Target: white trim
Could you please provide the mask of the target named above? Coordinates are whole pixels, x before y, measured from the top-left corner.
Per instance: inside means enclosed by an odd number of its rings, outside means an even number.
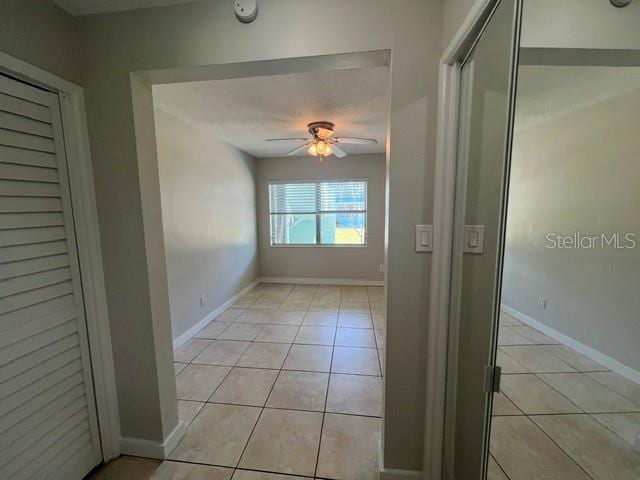
[[[316,285],[330,285],[353,286],[384,286],[384,280],[351,279],[335,278],[320,278],[298,277],[261,277],[259,280],[260,283],[293,284]]]
[[[576,340],[517,310],[504,304],[501,304],[501,310],[511,316],[550,337],[588,357],[603,366],[635,383],[640,384],[640,372],[595,349]]]
[[[0,70],[29,82],[59,93],[69,174],[78,251],[83,290],[98,417],[99,421],[103,460],[107,461],[120,454],[120,427],[111,341],[100,240],[100,235],[85,110],[83,89],[77,85],[4,53],[0,51]]]
[[[434,179],[434,245],[432,265],[426,372],[425,433],[423,458],[424,478],[430,480],[444,478],[453,472],[443,472],[444,434],[446,429],[452,430],[453,425],[445,425],[445,411],[448,368],[447,355],[448,351],[449,311],[456,175],[458,114],[460,105],[459,90],[461,75],[461,62],[468,52],[476,35],[498,0],[476,0],[458,30],[445,50],[440,60],[436,152],[436,161]]]
[[[321,278],[272,277],[262,277],[257,279],[224,303],[215,309],[188,330],[173,340],[173,349],[178,348],[194,337],[197,333],[206,327],[214,319],[235,303],[238,299],[261,283],[290,284],[321,285],[363,286],[384,286],[384,280],[343,279]]]
[[[434,247],[431,273],[430,320],[428,328],[424,461],[425,471],[425,478],[432,479],[440,478],[442,467],[446,388],[450,292],[453,233],[454,196],[456,176],[457,131],[458,119],[458,101],[460,77],[459,64],[450,65],[442,63],[440,71],[439,102],[437,140],[437,160],[435,169],[434,202]]]
[[[423,478],[423,472],[419,471],[406,470],[388,469],[380,469],[379,476],[379,480],[403,480],[407,479],[412,478],[412,479]]]
[[[484,23],[493,8],[499,0],[476,0],[468,12],[465,18],[443,53],[441,60],[441,64],[452,65],[464,58],[470,49],[473,41],[476,37],[479,29]]]
[[[174,450],[178,443],[186,432],[187,424],[181,419],[173,430],[162,443],[153,441],[135,438],[123,437],[120,442],[120,449],[122,454],[143,457],[159,459],[166,459],[170,453]]]
[[[173,340],[173,348],[176,349],[184,344],[210,323],[218,316],[230,307],[241,297],[253,289],[261,282],[257,279],[221,305],[208,314],[191,328],[181,335]]]

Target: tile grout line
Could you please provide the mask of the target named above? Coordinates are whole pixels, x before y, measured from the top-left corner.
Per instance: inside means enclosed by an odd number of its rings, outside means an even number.
[[[282,368],[291,349],[294,343],[290,343],[288,349],[282,364],[274,381],[268,393],[265,398],[264,403],[250,433],[247,438],[247,440],[239,457],[235,467],[236,471],[238,469],[243,457],[246,452],[247,447],[264,412],[267,407],[266,406],[275,386],[282,372]],[[287,297],[291,294],[289,293]],[[273,312],[277,311],[277,309]],[[234,472],[235,475],[235,469]]]
[[[370,314],[372,321],[373,332],[374,338],[374,342],[376,346],[376,352],[380,374],[381,377],[384,378],[384,372],[382,363],[382,359],[380,357],[380,353],[379,349],[378,340],[375,331],[375,324],[373,320],[373,312],[371,308],[371,302],[369,297]],[[385,340],[386,338],[386,312],[385,314]],[[385,354],[386,352],[386,339],[385,341]]]
[[[328,371],[322,370],[311,370],[297,369],[277,368],[259,367],[251,366],[240,366],[236,365],[232,366],[228,365],[208,364],[201,364],[197,363],[192,365],[195,366],[222,367],[227,367],[243,369],[270,370],[280,370],[304,373],[329,373]],[[381,375],[377,374],[352,373],[334,372],[330,372],[333,373],[350,376],[367,377],[381,378]],[[331,345],[317,345],[295,344],[291,344],[293,346],[297,345],[304,346],[331,347]],[[338,347],[341,348],[363,348],[361,347]],[[373,351],[373,348],[368,349]],[[629,413],[636,412],[634,411]]]
[[[266,407],[269,398],[282,371],[282,367],[292,347],[293,343],[291,343],[288,350],[282,365],[280,369],[278,369],[278,373],[268,393],[265,398],[264,403],[250,433],[247,437],[247,439],[242,451],[239,456],[235,468],[237,470],[244,455],[250,441],[261,418]],[[277,311],[277,307],[276,309],[269,318]],[[290,294],[290,291],[287,295],[287,298]],[[250,348],[250,346],[246,349]]]
[[[517,416],[524,416],[528,418],[546,416],[564,416],[573,415],[588,416],[607,430],[623,441],[628,442],[619,433],[613,430],[606,425],[598,421],[594,415],[608,415],[615,414],[640,413],[640,410],[601,412],[590,412],[578,405],[560,391],[540,377],[538,373],[531,373],[528,375],[534,375],[542,381],[559,395],[577,408],[581,410],[580,412],[556,413],[539,413],[533,414],[524,412],[505,392],[500,392],[508,398],[522,413],[522,415],[492,415],[492,418],[504,416],[508,417]],[[545,373],[549,375],[567,373],[590,373],[578,370],[577,372],[555,372]],[[573,459],[567,452],[558,445],[558,448],[578,464],[578,461]],[[532,420],[533,423],[544,432],[545,431]]]
[[[526,413],[510,415],[494,415],[497,417],[511,416],[509,417],[518,416],[538,417],[545,416],[567,416],[571,415],[573,416],[577,415],[582,416],[607,415],[628,414],[636,414],[640,413],[640,411],[615,411],[593,412],[589,412],[584,410],[580,412],[547,413]]]
[[[511,478],[507,473],[502,466],[494,456],[490,453],[489,454],[490,458],[493,458],[494,462],[498,465],[498,467],[502,472],[508,480],[511,480]],[[488,478],[488,475],[487,476]]]
[[[264,401],[264,404],[260,410],[260,412],[256,421],[251,429],[251,431],[247,437],[247,440],[244,445],[236,463],[235,469],[237,470],[248,447],[254,432],[255,432],[259,422],[262,417],[263,412],[264,414],[265,407],[264,405],[266,405],[270,395],[273,390],[273,388],[278,380],[280,376],[280,372],[282,372],[282,369],[279,369],[275,380],[271,386],[267,395]],[[289,347],[289,350],[291,350],[291,347]],[[235,471],[234,469],[234,473],[235,475]],[[288,293],[287,296],[289,296]],[[249,347],[246,348],[249,349]],[[286,360],[286,355],[285,358]],[[238,361],[240,360],[239,358]]]
[[[582,372],[575,367],[551,352],[549,352],[545,349],[542,349],[554,357],[576,371],[572,372],[552,372],[544,373],[536,372],[515,374],[520,375],[529,374],[534,375],[546,385],[577,408],[581,410],[584,414],[590,414],[587,411],[553,386],[539,375],[546,375],[570,373],[571,374],[576,373],[587,374]],[[513,403],[519,408],[517,404],[506,394],[501,392]],[[547,344],[532,344],[529,346],[537,346],[539,347]],[[505,355],[509,356],[508,353],[503,351]],[[517,362],[520,363],[517,359],[513,359]],[[528,367],[523,365],[524,369]],[[525,413],[526,417],[530,415]]]
[[[166,459],[165,461],[190,465],[194,465],[211,467],[220,468],[228,470],[232,470],[232,475],[231,479],[233,479],[233,475],[238,471],[245,471],[261,473],[265,473],[275,475],[288,476],[298,478],[302,478],[312,480],[315,478],[304,475],[294,474],[283,472],[279,472],[267,470],[263,470],[252,468],[244,468],[230,467],[230,466],[212,463],[203,463],[189,460],[175,459]],[[135,457],[138,458],[148,458],[146,457]],[[133,456],[132,454],[127,456]]]
[[[530,414],[518,415],[526,418],[539,430],[569,459],[589,478],[594,479],[594,477],[582,466],[580,462],[571,455],[563,448],[539,425],[532,419],[539,416],[564,416],[573,415],[588,416],[601,425],[606,429],[614,434],[617,438],[621,438],[620,435],[614,432],[594,418],[594,414],[600,414],[600,412],[594,413],[588,412],[574,402],[553,386],[539,376],[544,374],[531,372],[530,374],[534,375],[562,397],[581,410],[583,412],[573,413],[560,413],[538,414]],[[590,372],[580,370],[567,362],[563,359],[544,349],[545,351],[575,370],[572,372],[552,372],[546,373],[547,375],[560,374],[580,374],[585,375]],[[540,347],[548,344],[539,344],[533,343],[524,346],[535,346]],[[636,413],[634,412],[610,412],[613,413]],[[514,404],[513,400],[505,394]],[[621,398],[627,398],[623,396],[618,394]],[[508,355],[507,351],[502,353]],[[611,390],[608,387],[607,390]],[[622,440],[626,442],[623,438]],[[528,368],[524,365],[525,368]]]
[[[310,301],[306,310],[295,310],[303,312],[303,317],[301,323],[296,325],[286,324],[274,324],[268,323],[275,313],[280,310],[280,306],[284,303],[295,289],[293,287],[284,298],[279,302],[277,307],[273,310],[266,322],[262,324],[257,324],[262,326],[262,330],[268,325],[289,325],[297,327],[296,334],[291,342],[261,342],[256,340],[222,339],[218,338],[233,324],[243,324],[236,321],[242,314],[238,315],[235,319],[229,322],[221,322],[229,324],[213,338],[193,337],[209,341],[206,346],[192,357],[190,361],[186,362],[175,362],[185,364],[185,366],[178,374],[182,373],[187,367],[193,365],[222,367],[229,368],[229,370],[206,401],[186,399],[177,399],[182,401],[199,403],[203,405],[191,421],[190,424],[194,422],[196,418],[202,411],[207,404],[216,405],[216,404],[246,407],[260,408],[260,412],[243,448],[235,467],[221,466],[233,470],[232,477],[239,468],[240,463],[245,453],[249,443],[262,416],[267,406],[268,401],[278,380],[283,372],[294,371],[318,373],[323,372],[300,370],[284,370],[284,364],[294,345],[323,345],[314,343],[306,344],[296,344],[295,339],[304,324],[304,320],[308,314],[313,311],[310,306],[318,292],[317,289]],[[235,403],[216,402],[212,400],[213,397],[221,387],[232,371],[237,368],[272,370],[277,370],[278,373],[265,398],[264,404],[260,407],[254,405],[242,405]],[[261,343],[272,344],[288,344],[287,352],[280,368],[275,369],[263,367],[237,366],[240,359],[253,345]],[[248,345],[233,365],[215,365],[194,363],[195,359],[216,340],[248,343]],[[327,409],[329,390],[331,383],[331,378],[338,331],[338,321],[336,320],[332,345],[325,345],[332,347],[332,351],[329,369],[327,373],[327,389],[325,393],[324,403],[322,412],[310,410],[273,407],[272,410],[288,410],[312,413],[323,413],[314,473],[317,473],[325,418],[327,413]],[[379,364],[380,360],[377,340],[375,337],[375,329],[373,323],[373,316],[370,300],[368,296],[368,302],[369,316],[371,320],[371,331],[373,332],[375,348]],[[325,312],[335,314],[339,318],[343,299],[342,294],[343,287],[341,287],[338,303],[338,312]],[[380,417],[375,416],[352,414],[354,413],[343,413],[343,415],[376,419],[380,419]],[[345,376],[354,376],[373,377],[381,378],[381,375],[354,374],[348,373]],[[260,472],[272,473],[270,470],[260,470],[248,468],[245,470]],[[186,463],[193,463],[203,465],[211,465],[203,463],[178,460],[171,460]],[[274,473],[290,476],[296,476],[296,474],[290,474],[274,471]],[[367,348],[353,345],[344,348]],[[217,320],[213,319],[203,330]],[[357,327],[343,327],[346,328],[352,328],[357,329]],[[346,313],[360,313],[358,312],[343,312]],[[266,293],[263,293],[259,296],[261,297]],[[301,475],[305,478],[314,478],[308,477]],[[255,338],[261,334],[259,332]]]
[[[334,337],[328,375],[327,388],[325,395],[324,405],[322,415],[322,419],[318,442],[317,452],[315,465],[314,470],[314,478],[318,475],[319,460],[320,456],[320,452],[322,444],[322,435],[323,435],[327,404],[330,386],[331,386],[331,377],[333,365],[333,361],[335,350],[335,342],[337,335],[337,324],[334,333]],[[342,301],[342,287],[340,290],[340,300],[339,305]],[[339,313],[338,318],[339,320]]]
[[[208,401],[206,402],[190,400],[182,400],[184,401],[196,403],[216,405],[228,405],[246,407],[262,408],[272,410],[278,410],[311,413],[326,413],[335,415],[339,415],[375,419],[381,419],[380,416],[351,413],[329,411],[325,410],[312,410],[299,408],[279,407],[264,405],[264,407],[258,406],[258,405],[231,403],[216,401]],[[514,416],[525,416],[523,415],[511,415]],[[315,373],[324,373],[322,372],[312,372]]]
[[[563,448],[559,444],[542,428],[527,415],[527,419],[537,428],[562,452],[576,465],[577,465],[579,469],[583,471],[590,479],[595,480],[593,476],[589,474],[583,466],[575,459]]]
[[[618,433],[613,430],[607,425],[603,423],[594,416],[597,415],[606,415],[615,414],[640,413],[640,412],[613,412],[611,413],[589,413],[588,415],[596,422],[603,427],[608,431],[613,434],[618,438],[625,442],[630,443]],[[636,445],[632,445],[633,448]]]
[[[532,373],[528,374],[529,375],[533,375],[537,378],[552,390],[556,392],[559,396],[563,398],[578,409],[583,413],[589,413],[574,402],[568,397],[554,387],[538,375],[540,374]],[[514,404],[518,409],[522,411],[525,416],[529,416],[531,414],[528,414],[506,393],[501,390],[500,392]],[[543,413],[538,415],[544,415]],[[525,375],[523,374],[517,374],[520,375]],[[573,412],[576,413],[581,413],[579,412]],[[504,375],[509,375],[508,373]]]

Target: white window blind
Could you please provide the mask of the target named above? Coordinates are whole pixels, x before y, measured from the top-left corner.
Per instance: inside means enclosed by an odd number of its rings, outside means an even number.
[[[366,180],[347,180],[341,181],[302,182],[290,183],[278,182],[269,184],[271,239],[271,245],[366,245],[367,201],[367,188],[368,184]]]

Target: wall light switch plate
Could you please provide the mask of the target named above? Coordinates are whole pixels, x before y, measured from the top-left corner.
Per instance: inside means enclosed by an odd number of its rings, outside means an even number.
[[[433,252],[433,225],[416,225],[415,236],[415,246],[416,252]]]
[[[482,254],[484,250],[484,237],[485,225],[464,225],[464,240],[463,253]]]
[[[544,297],[540,296],[539,298],[538,296],[538,301],[537,303],[539,308],[543,310],[546,310],[547,304],[547,299]]]

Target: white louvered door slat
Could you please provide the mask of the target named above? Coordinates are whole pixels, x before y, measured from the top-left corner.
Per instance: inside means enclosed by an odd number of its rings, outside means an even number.
[[[0,176],[6,179],[28,181],[33,181],[51,183],[58,183],[57,174],[57,170],[49,168],[44,168],[33,166],[6,164],[2,163],[0,166]]]
[[[25,480],[29,479],[72,480],[80,479],[102,460],[86,327],[60,111],[57,95],[0,74],[0,480]]]
[[[36,120],[16,114],[0,110],[0,128],[21,132],[44,137],[53,138],[53,134],[50,121],[42,121]]]
[[[0,93],[0,111],[6,112],[19,115],[23,117],[50,123],[51,121],[51,116],[48,107],[43,106],[4,94]]]
[[[66,239],[66,234],[62,226],[54,226],[52,227],[37,227],[26,229],[17,229],[0,231],[0,247],[26,245],[36,243],[48,242],[58,240]]]
[[[58,212],[62,211],[62,205],[60,199],[56,198],[20,197],[0,197],[0,213],[9,213],[14,212],[25,213],[48,212]]]

